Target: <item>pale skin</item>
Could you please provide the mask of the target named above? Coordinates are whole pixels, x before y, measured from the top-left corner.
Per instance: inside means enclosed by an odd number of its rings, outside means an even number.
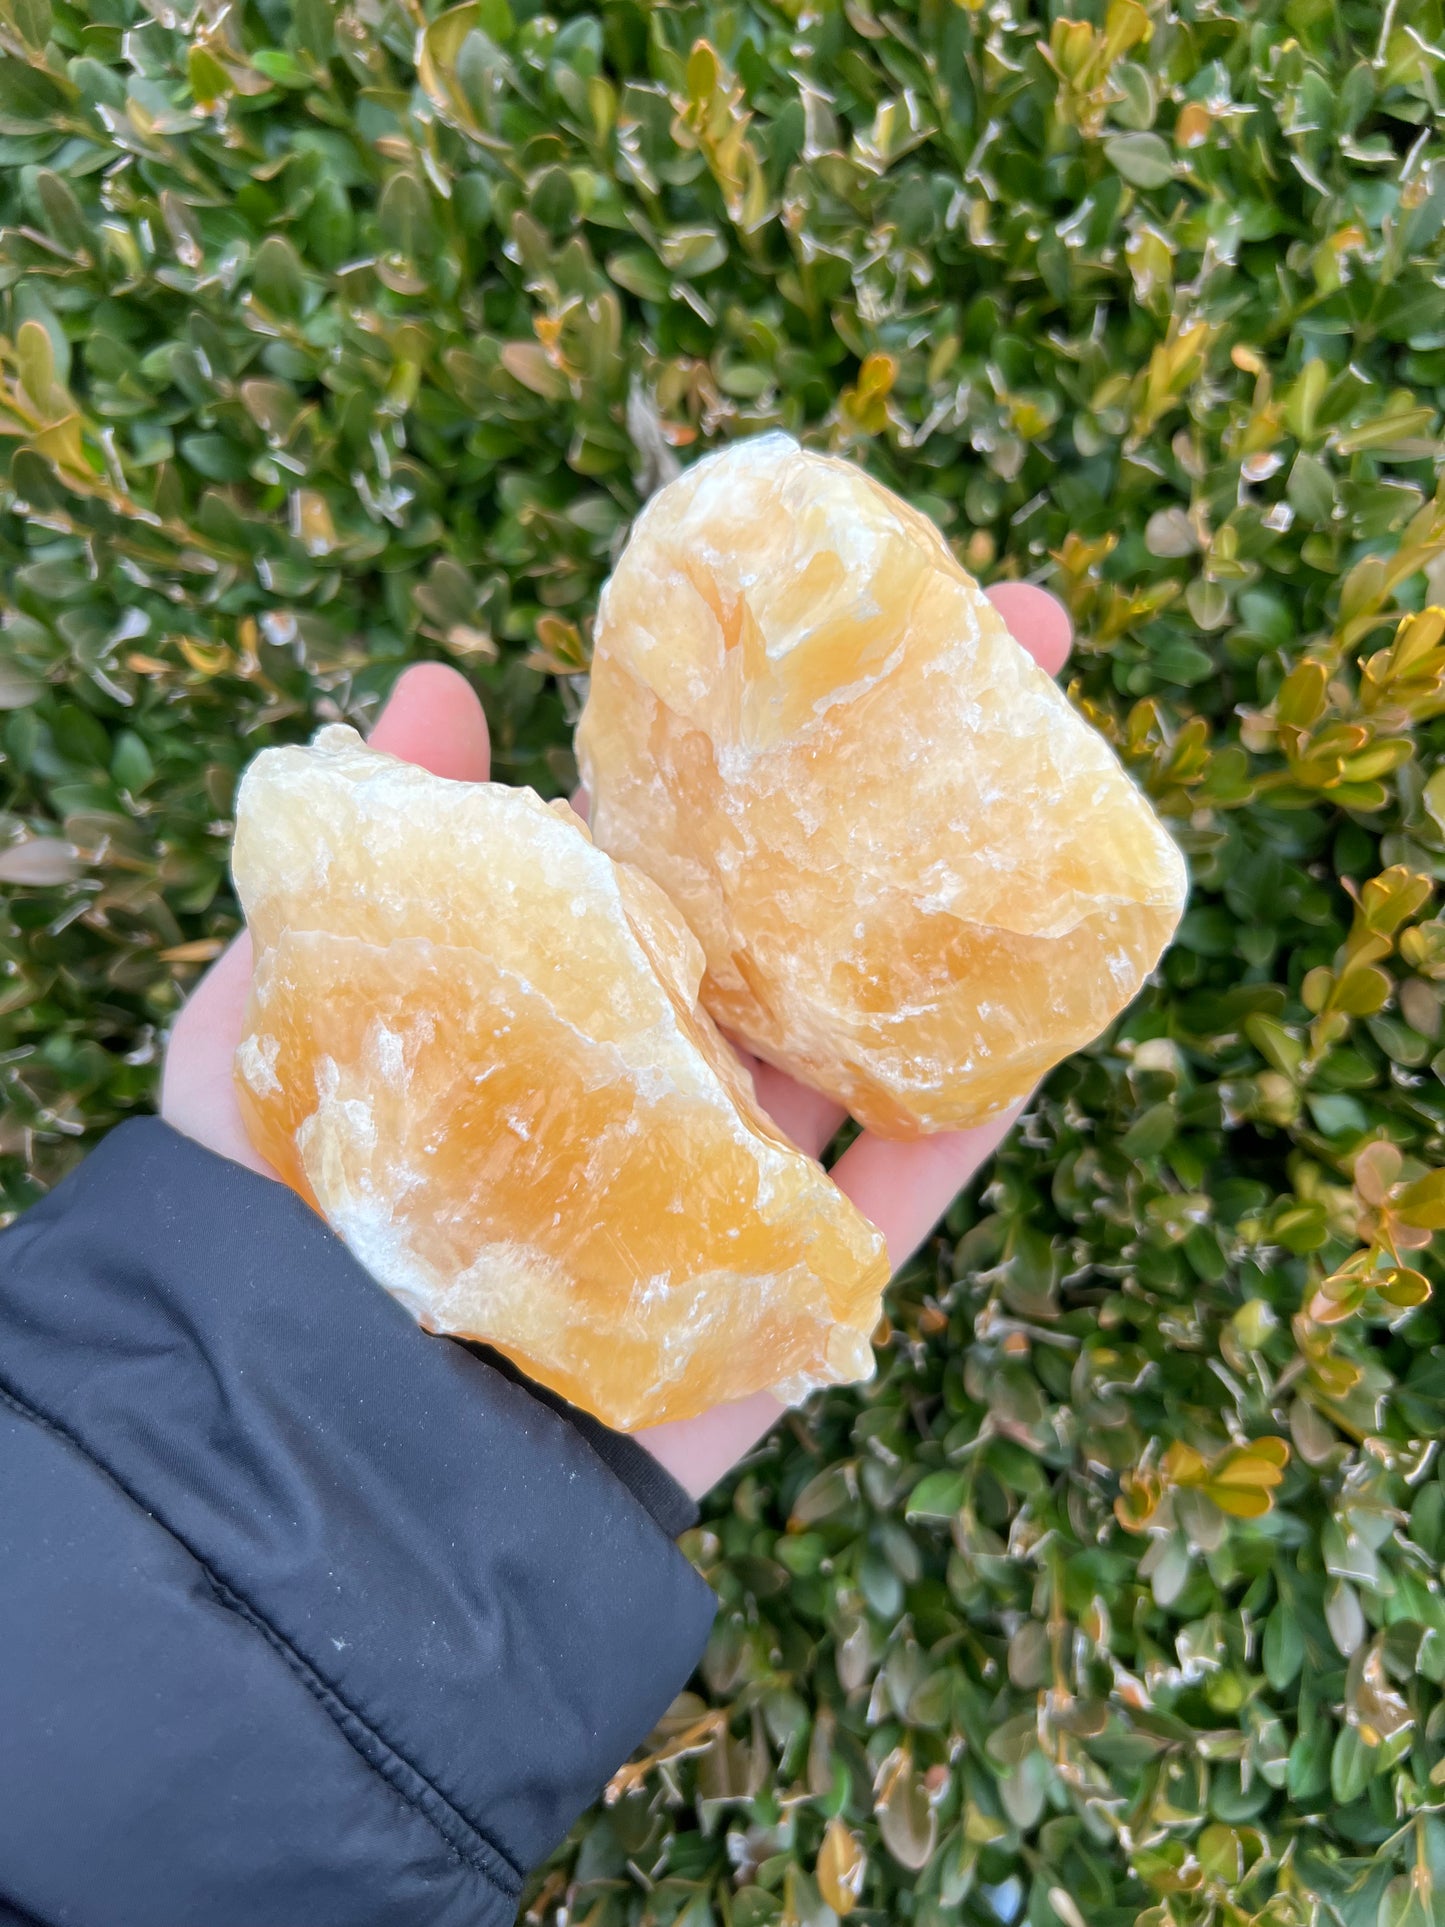
[[[173,1027],[165,1061],[161,1112],[174,1129],[271,1179],[276,1175],[251,1146],[243,1125],[233,1085],[232,1061],[241,1033],[251,971],[251,944],[243,932],[200,980]],[[864,1132],[845,1152],[830,1174],[839,1187],[883,1233],[895,1270],[919,1248],[957,1193],[991,1156],[1023,1107],[1019,1106],[980,1128],[902,1143]],[[489,774],[489,740],[482,706],[464,677],[441,664],[419,664],[403,673],[369,737],[373,746],[453,780],[486,781]],[[764,1391],[694,1418],[642,1430],[636,1438],[695,1497],[707,1491],[777,1422],[783,1407]],[[813,1156],[821,1154],[845,1116],[830,1100],[740,1050],[763,1106],[793,1141]],[[1072,642],[1068,617],[1056,599],[1030,584],[1000,584],[989,593],[1014,635],[1050,674],[1059,673]]]

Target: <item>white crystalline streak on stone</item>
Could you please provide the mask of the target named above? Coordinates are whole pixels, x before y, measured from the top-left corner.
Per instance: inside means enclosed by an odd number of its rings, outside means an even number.
[[[405,1071],[404,1041],[401,1036],[377,1021],[369,1028],[367,1039],[368,1055],[379,1077],[386,1083],[396,1088],[402,1087]]]
[[[820,694],[813,703],[811,722],[801,722],[795,736],[802,741],[815,726],[826,719],[830,711],[839,706],[856,701],[898,668],[903,659],[904,652],[901,643],[879,666],[850,683],[838,685]]]
[[[570,1282],[561,1266],[542,1251],[516,1241],[490,1241],[480,1245],[471,1264],[453,1280],[435,1280],[434,1315],[443,1328],[475,1322],[478,1305],[485,1305],[488,1325],[499,1343],[515,1342],[527,1329],[527,1312],[543,1297],[566,1298]]]
[[[307,1171],[327,1219],[366,1271],[398,1299],[419,1323],[431,1325],[433,1282],[426,1267],[420,1264],[408,1236],[405,1219],[393,1211],[390,1204],[356,1195],[347,1185],[317,1189],[315,1176]],[[422,1285],[416,1284],[420,1272]]]
[[[275,1070],[280,1041],[272,1036],[258,1035],[244,1040],[237,1053],[237,1062],[242,1074],[254,1092],[261,1097],[279,1094],[282,1088]]]

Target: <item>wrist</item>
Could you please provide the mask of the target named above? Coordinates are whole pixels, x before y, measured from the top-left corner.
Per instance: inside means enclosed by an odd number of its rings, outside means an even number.
[[[720,1405],[694,1418],[670,1422],[637,1431],[633,1438],[693,1499],[699,1499],[715,1485],[771,1430],[788,1408],[770,1391],[762,1391],[742,1400]]]

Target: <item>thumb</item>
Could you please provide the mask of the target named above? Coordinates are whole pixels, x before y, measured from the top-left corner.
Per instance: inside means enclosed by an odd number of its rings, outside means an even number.
[[[440,663],[421,663],[408,668],[399,678],[368,739],[372,747],[421,766],[439,776],[464,781],[486,781],[490,773],[489,739],[485,715],[473,688],[458,671]]]

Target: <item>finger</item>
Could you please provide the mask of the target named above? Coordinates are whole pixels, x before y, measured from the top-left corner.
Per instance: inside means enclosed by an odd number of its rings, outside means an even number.
[[[253,1148],[242,1120],[231,1079],[232,1058],[242,1030],[252,971],[252,953],[249,935],[243,931],[212,965],[185,1004],[171,1029],[164,1062],[160,1114],[172,1127],[231,1160],[271,1177],[276,1175]]]
[[[228,946],[207,972],[186,1004],[172,1032],[173,1041],[182,1034],[198,1006],[203,1006],[208,1025],[214,1030],[239,1029],[251,977],[252,951],[249,933],[243,930]]]
[[[443,664],[423,663],[407,668],[399,678],[370,735],[370,746],[406,761],[420,765],[436,775],[461,781],[486,781],[489,774],[489,740],[485,713],[472,687],[459,672]]]
[[[866,1132],[839,1159],[831,1174],[840,1189],[885,1236],[892,1268],[896,1271],[921,1246],[957,1194],[994,1152],[1024,1108],[1025,1099],[988,1123],[967,1131],[940,1134],[912,1141],[888,1140]]]
[[[819,1158],[845,1119],[846,1112],[829,1097],[804,1085],[776,1067],[759,1060],[752,1060],[750,1065],[755,1092],[760,1105],[791,1141],[810,1156]]]
[[[1050,593],[1035,585],[1018,582],[1001,582],[988,589],[989,598],[1015,638],[1049,674],[1056,675],[1067,661],[1072,641],[1072,623],[1063,605]]]

